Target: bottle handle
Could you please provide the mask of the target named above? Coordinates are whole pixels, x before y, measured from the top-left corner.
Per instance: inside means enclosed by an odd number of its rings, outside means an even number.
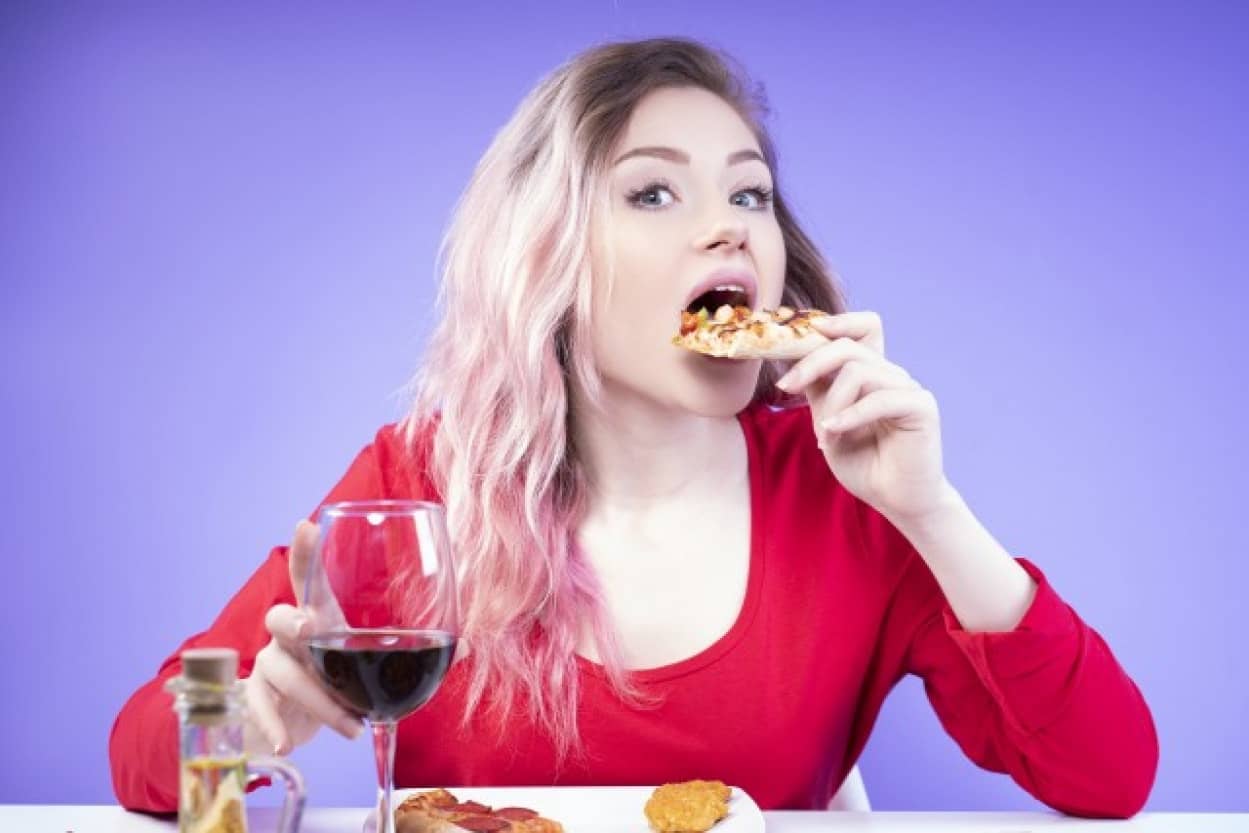
[[[298,833],[306,798],[303,778],[298,769],[282,758],[262,756],[247,759],[247,771],[249,778],[257,776],[269,777],[271,781],[275,775],[283,783],[286,793],[281,814],[277,826],[277,833]]]

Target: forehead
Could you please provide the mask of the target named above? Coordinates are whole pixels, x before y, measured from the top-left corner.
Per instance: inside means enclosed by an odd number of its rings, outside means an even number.
[[[679,148],[697,156],[704,152],[720,156],[744,148],[760,149],[753,132],[733,108],[718,96],[704,89],[691,87],[672,87],[653,91],[641,99],[631,115],[625,130],[617,144],[617,151],[624,152],[638,146],[657,145]]]

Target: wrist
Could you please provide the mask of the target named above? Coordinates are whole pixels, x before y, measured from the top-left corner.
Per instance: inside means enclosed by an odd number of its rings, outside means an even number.
[[[922,510],[905,513],[886,513],[887,519],[909,540],[919,548],[922,542],[948,537],[947,532],[966,523],[970,515],[970,510],[960,494],[948,480],[943,480],[934,499]]]

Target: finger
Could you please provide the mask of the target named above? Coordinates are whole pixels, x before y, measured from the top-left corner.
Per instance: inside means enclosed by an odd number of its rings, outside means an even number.
[[[857,341],[844,336],[818,348],[795,364],[775,385],[788,393],[798,393],[814,382],[837,372],[847,361],[858,360],[865,363],[880,364],[886,361],[882,355]]]
[[[298,650],[303,641],[311,635],[311,623],[308,617],[298,608],[288,605],[275,605],[267,611],[265,618],[265,629],[288,651]]]
[[[822,316],[812,319],[812,325],[816,331],[830,339],[849,338],[862,343],[877,352],[883,355],[885,346],[882,319],[877,313],[869,311],[856,311],[826,316]]]
[[[864,363],[858,360],[851,360],[842,366],[826,395],[821,400],[820,415],[826,418],[837,414],[863,397],[873,392],[888,389],[906,389],[917,388],[918,384],[898,366],[890,364]]]
[[[919,428],[927,421],[937,416],[936,398],[926,389],[901,389],[891,388],[870,393],[840,412],[821,421],[821,428],[831,433],[845,433],[884,420],[893,420],[900,428]]]
[[[263,668],[264,663],[258,654],[256,666],[248,680],[247,689],[247,707],[254,723],[276,755],[286,755],[291,749],[291,739],[278,712],[275,693],[264,677]]]
[[[297,525],[289,552],[289,574],[297,605],[302,607],[305,599],[306,583],[310,565],[315,553],[319,532],[318,525],[302,519]]]
[[[309,673],[306,667],[285,651],[275,649],[269,658],[264,670],[264,677],[283,698],[308,712],[312,717],[350,739],[357,737],[363,729],[360,719],[334,702],[322,687]]]
[[[318,563],[321,531],[319,525],[308,521],[301,521],[297,526],[289,552],[289,570],[291,584],[300,610],[309,617],[311,631],[318,633],[345,627],[346,621],[326,572]]]

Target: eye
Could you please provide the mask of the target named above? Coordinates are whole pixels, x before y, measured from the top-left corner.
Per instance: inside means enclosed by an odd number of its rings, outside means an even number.
[[[651,210],[664,207],[672,203],[676,199],[670,186],[662,182],[651,182],[641,188],[629,192],[627,198],[630,204],[645,209]]]
[[[752,210],[763,210],[772,204],[773,190],[765,186],[759,185],[740,190],[732,196],[732,204]]]

